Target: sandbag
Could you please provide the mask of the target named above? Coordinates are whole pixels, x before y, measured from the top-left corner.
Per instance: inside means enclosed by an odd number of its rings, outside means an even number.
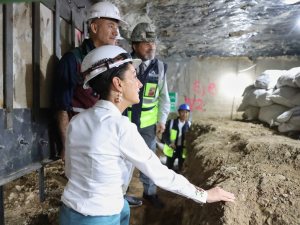
[[[260,108],[255,106],[248,106],[245,110],[245,111],[242,116],[244,118],[242,119],[250,120],[254,120],[258,119],[259,113]]]
[[[295,95],[289,100],[291,104],[295,105],[296,106],[300,106],[300,93],[299,93]]]
[[[279,125],[278,130],[281,132],[286,132],[291,131],[300,130],[300,106],[293,108],[285,112],[276,118]]]
[[[245,88],[243,93],[242,96],[246,95],[245,94],[253,89],[255,89],[255,88],[254,84],[252,84],[250,85]]]
[[[300,88],[285,87],[281,87],[281,88],[276,89],[269,98],[275,103],[278,104],[283,105],[287,107],[292,108],[296,106],[290,102],[290,99],[293,99],[291,98],[299,93],[300,93]]]
[[[274,122],[276,122],[278,116],[285,112],[289,110],[289,108],[282,105],[274,104],[273,105],[262,107],[261,108],[259,114],[259,120],[265,122],[266,122],[271,125],[269,126],[273,126],[278,125]]]
[[[254,88],[256,89],[249,89],[245,94],[241,104],[240,105],[237,110],[238,112],[245,111],[247,107],[251,105],[251,106],[262,107],[274,104],[272,100],[270,100],[269,95],[270,97],[273,91],[272,89],[268,90],[262,89],[258,89]]]
[[[254,85],[256,88],[267,89],[274,89],[276,86],[278,78],[283,75],[287,74],[287,71],[285,70],[267,70],[263,72],[261,76],[260,76],[255,80]]]
[[[300,74],[300,67],[295,67],[297,68],[293,68],[287,71],[287,74],[280,76],[277,81],[276,87],[279,88],[285,86],[293,87],[297,88],[298,86],[296,82],[295,81],[295,76],[299,74]]]

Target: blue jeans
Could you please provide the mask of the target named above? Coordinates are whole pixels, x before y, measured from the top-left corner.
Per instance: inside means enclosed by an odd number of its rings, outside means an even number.
[[[124,198],[124,206],[120,214],[118,214],[110,216],[85,216],[79,213],[68,207],[64,204],[61,207],[59,217],[59,224],[62,225],[129,225],[130,211],[129,205],[127,201]]]

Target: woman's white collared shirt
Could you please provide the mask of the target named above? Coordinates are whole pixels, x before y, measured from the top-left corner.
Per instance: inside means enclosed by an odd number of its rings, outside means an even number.
[[[197,189],[194,185],[190,184],[187,179],[182,176],[177,174],[162,164],[158,158],[148,147],[138,132],[135,124],[131,123],[127,117],[123,116],[115,105],[109,101],[99,100],[93,107],[82,112],[73,118],[68,125],[66,133],[66,144],[65,173],[69,180],[65,188],[62,196],[62,200],[65,205],[84,215],[96,216],[111,215],[119,214],[123,207],[123,201],[122,184],[128,173],[128,170],[123,159],[124,158],[129,161],[152,180],[162,188],[187,197],[199,202],[206,202],[207,194],[205,191]]]

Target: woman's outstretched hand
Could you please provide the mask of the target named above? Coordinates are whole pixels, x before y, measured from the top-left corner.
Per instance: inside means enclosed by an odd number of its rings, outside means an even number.
[[[229,192],[225,191],[222,189],[218,187],[214,187],[214,188],[207,190],[207,203],[219,202],[220,201],[234,202],[235,197],[233,196],[235,195]]]

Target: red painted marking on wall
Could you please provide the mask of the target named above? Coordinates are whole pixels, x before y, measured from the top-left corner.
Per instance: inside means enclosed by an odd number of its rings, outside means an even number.
[[[203,104],[203,100],[202,99],[198,99],[197,102],[201,103],[195,108],[199,110],[205,111],[206,110],[201,107]]]
[[[214,95],[217,93],[211,91],[214,89],[215,89],[216,85],[214,83],[210,83],[208,89],[209,93]]]
[[[193,111],[193,107],[196,101],[195,99],[185,98],[186,105],[187,103],[190,107],[190,111]]]
[[[200,86],[198,85],[200,82],[201,81],[196,81],[194,84],[193,92],[194,91],[196,93],[200,93],[200,91],[197,91],[196,88],[200,88]]]
[[[193,107],[197,101],[199,103],[196,107],[195,110],[207,111],[203,108],[203,105],[204,103],[202,99],[195,99],[187,98],[185,99],[186,105],[187,103],[190,107],[190,110],[193,111],[194,111]],[[215,83],[210,83],[208,86],[208,92],[213,95],[216,95],[215,89],[216,87]],[[200,81],[196,81],[194,84],[193,91],[198,94],[199,94],[202,92],[196,89],[198,89],[201,88],[199,84],[200,84]],[[203,91],[201,97],[205,96],[206,93],[205,88],[204,86],[202,89]]]
[[[203,94],[201,96],[202,98],[205,94],[205,87],[203,87]]]

